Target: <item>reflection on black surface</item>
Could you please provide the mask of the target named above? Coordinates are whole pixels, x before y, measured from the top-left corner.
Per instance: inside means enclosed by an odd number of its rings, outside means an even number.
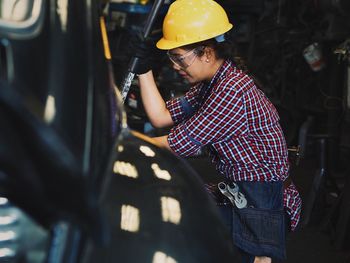
[[[160,179],[167,180],[167,181],[171,180],[171,176],[168,170],[164,170],[160,169],[159,165],[156,163],[152,163],[151,167],[153,170],[156,177]]]
[[[181,219],[181,210],[179,201],[174,198],[170,197],[163,196],[160,200],[161,200],[162,218],[164,222],[170,222],[175,224],[179,224]]]
[[[54,120],[56,113],[55,97],[52,95],[48,95],[46,101],[44,111],[44,121],[49,124]]]
[[[136,179],[138,176],[138,172],[135,166],[128,162],[118,161],[117,160],[114,164],[113,171],[115,174],[119,174],[120,175],[125,176]]]
[[[156,251],[153,258],[152,263],[177,263],[177,261],[163,252],[161,251]]]
[[[155,157],[155,152],[149,147],[145,145],[141,145],[139,148],[142,153],[144,153],[145,156],[150,157]]]
[[[108,184],[101,204],[102,211],[107,217],[111,239],[108,246],[98,248],[89,255],[90,262],[120,262],[131,263],[140,262],[144,263],[195,262],[237,262],[232,250],[232,243],[228,233],[221,221],[215,205],[205,191],[201,180],[187,164],[168,151],[160,148],[137,137],[131,135],[124,138],[121,144],[117,149],[118,157],[113,166],[114,174]]]
[[[127,231],[131,232],[135,232],[139,231],[140,220],[139,209],[130,205],[122,205],[121,210],[121,229]]]
[[[30,263],[40,263],[44,262],[47,252],[46,250],[49,239],[49,232],[38,224],[21,209],[17,207],[6,198],[0,196],[0,262],[15,263],[23,262]]]

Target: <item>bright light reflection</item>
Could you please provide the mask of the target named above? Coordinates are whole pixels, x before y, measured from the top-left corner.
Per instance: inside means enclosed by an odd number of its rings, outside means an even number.
[[[133,178],[137,178],[138,177],[138,173],[136,167],[132,165],[129,162],[117,161],[114,164],[113,171],[114,173],[118,173],[118,174]]]
[[[57,13],[59,16],[61,23],[61,28],[64,33],[67,29],[67,22],[68,12],[67,14],[68,6],[68,0],[58,0],[57,3]]]
[[[8,203],[8,199],[3,197],[0,197],[0,205],[6,205]]]
[[[15,251],[13,249],[7,248],[0,248],[0,258],[9,257],[14,257],[15,255]]]
[[[55,98],[51,95],[50,94],[47,98],[44,113],[44,119],[47,123],[51,123],[54,119],[56,113]]]
[[[169,172],[166,170],[161,170],[158,165],[159,164],[153,163],[151,166],[152,170],[153,168],[154,173],[157,178],[163,179],[168,181],[171,180],[171,176]]]
[[[10,215],[8,216],[0,216],[0,226],[3,225],[8,225],[13,223],[17,221],[17,217],[14,215]]]
[[[139,147],[140,151],[143,153],[144,153],[145,156],[150,157],[154,157],[155,155],[155,153],[150,147],[142,145],[142,146]]]
[[[140,220],[139,209],[129,205],[122,205],[121,210],[121,229],[127,231],[132,232],[136,232],[139,230]]]
[[[123,152],[124,151],[124,147],[121,145],[119,145],[117,149],[118,152]]]
[[[1,20],[18,21],[25,21],[28,17],[30,5],[29,1],[22,1],[6,0],[2,0],[1,2],[0,0],[1,10]]]
[[[164,253],[160,251],[156,251],[153,257],[152,263],[177,263],[177,261],[171,257]]]
[[[7,241],[12,240],[16,238],[16,233],[13,231],[3,231],[5,232],[0,232],[0,242],[3,241]]]
[[[171,197],[161,197],[161,198],[162,218],[164,222],[170,222],[178,225],[181,219],[181,210],[179,201]]]

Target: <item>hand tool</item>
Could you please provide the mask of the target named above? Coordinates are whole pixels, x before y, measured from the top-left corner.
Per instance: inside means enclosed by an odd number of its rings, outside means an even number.
[[[138,58],[137,57],[133,57],[129,63],[128,72],[125,77],[122,84],[121,88],[122,92],[121,92],[123,104],[125,100],[129,91],[133,78],[134,80],[135,73],[132,72],[135,68],[138,62]],[[159,11],[164,1],[165,0],[155,0],[155,1],[149,14],[145,25],[142,33],[143,39],[146,39],[149,35],[151,31],[153,25]]]
[[[236,183],[232,182],[228,184],[227,184],[224,182],[220,182],[218,185],[218,187],[221,193],[227,197],[231,202],[231,203],[239,209],[241,209],[247,207],[247,200],[242,192],[239,191],[239,187]]]

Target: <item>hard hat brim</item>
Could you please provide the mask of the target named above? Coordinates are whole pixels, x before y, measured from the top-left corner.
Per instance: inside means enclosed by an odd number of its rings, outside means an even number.
[[[168,40],[163,37],[156,43],[157,48],[163,50],[168,50],[184,46],[191,44],[196,43],[213,38],[214,38],[229,31],[233,26],[230,22],[225,29],[214,34],[200,39],[193,39],[186,41],[172,41]]]

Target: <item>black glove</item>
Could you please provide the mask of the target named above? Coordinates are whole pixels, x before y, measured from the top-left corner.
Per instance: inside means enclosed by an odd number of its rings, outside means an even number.
[[[138,33],[130,38],[129,45],[129,50],[131,57],[135,57],[137,60],[135,64],[129,70],[136,74],[143,74],[154,68],[153,67],[161,60],[162,51],[156,48],[156,42],[160,37],[158,38],[154,35],[148,38],[144,39]]]

